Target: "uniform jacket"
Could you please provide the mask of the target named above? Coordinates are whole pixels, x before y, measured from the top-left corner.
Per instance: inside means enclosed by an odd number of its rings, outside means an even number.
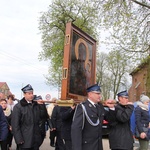
[[[42,143],[44,139],[45,135],[45,122],[48,117],[47,111],[45,105],[43,104],[36,104],[38,103],[34,101],[31,103],[27,103],[27,101],[23,98],[19,103],[15,105],[12,114],[12,119],[11,121],[13,134],[16,142],[18,144],[21,142],[25,142],[22,144],[22,148],[29,148],[34,147],[35,144],[38,148]]]
[[[2,107],[0,105],[0,141],[2,141],[6,139],[8,134],[8,126],[5,115],[4,114]]]
[[[133,137],[132,133],[130,129],[130,118],[133,111],[134,106],[132,105],[127,105],[125,106],[118,104],[117,105],[115,108],[115,111],[111,110],[109,112],[108,118],[107,118],[109,122],[111,127],[109,135],[110,148],[113,149],[131,149],[133,146]]]
[[[102,143],[102,122],[104,115],[104,109],[102,105],[100,104],[97,106],[99,107],[98,110],[87,100],[88,101],[83,102],[83,104],[85,107],[88,115],[92,121],[92,122],[96,123],[96,122],[99,117],[100,123],[96,126],[92,126],[87,120],[83,114],[83,110],[82,109],[81,104],[78,105],[75,111],[73,120],[71,130],[71,136],[72,140],[73,150],[103,150]]]
[[[52,113],[51,119],[53,126],[54,129],[55,127],[57,131],[61,131],[62,123],[62,121],[60,113],[60,106],[55,106]]]
[[[74,111],[71,107],[61,107],[60,112],[62,120],[62,127],[61,131],[62,135],[62,138],[66,140],[71,140],[71,127]]]

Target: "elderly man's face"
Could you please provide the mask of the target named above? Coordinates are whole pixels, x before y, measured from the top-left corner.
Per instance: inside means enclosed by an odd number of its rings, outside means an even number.
[[[101,98],[101,93],[91,92],[88,93],[88,98],[95,103],[96,103],[100,102]]]

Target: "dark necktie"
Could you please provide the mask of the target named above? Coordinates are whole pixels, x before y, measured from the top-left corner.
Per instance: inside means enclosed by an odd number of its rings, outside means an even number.
[[[94,104],[97,110],[97,114],[99,112],[99,108],[98,104]]]
[[[96,108],[98,108],[98,104],[94,104]]]

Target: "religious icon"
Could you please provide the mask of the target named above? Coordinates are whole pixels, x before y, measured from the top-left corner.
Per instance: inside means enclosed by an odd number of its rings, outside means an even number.
[[[95,66],[96,60],[95,62],[96,54],[96,41],[88,35],[81,30],[77,28],[77,27],[70,23],[68,23],[66,27],[66,39],[64,49],[64,56],[63,71],[62,88],[61,95],[61,99],[68,99],[70,98],[77,99],[81,101],[85,98],[87,94],[86,92],[86,88],[95,83]]]

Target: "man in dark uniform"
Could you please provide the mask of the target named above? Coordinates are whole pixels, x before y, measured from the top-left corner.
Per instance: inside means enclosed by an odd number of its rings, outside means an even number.
[[[130,118],[132,114],[134,106],[133,105],[131,101],[130,103],[128,99],[128,95],[127,91],[123,91],[119,93],[118,94],[118,102],[116,106],[112,103],[112,100],[107,100],[106,103],[110,108],[109,112],[109,116],[107,116],[111,129],[109,134],[109,138],[110,148],[113,150],[133,150],[133,137],[132,133],[130,129]]]
[[[62,107],[60,108],[60,112],[62,120],[62,126],[61,130],[62,138],[64,141],[65,146],[65,150],[72,150],[72,146],[71,135],[71,129],[72,121],[75,109],[75,104],[74,106],[68,107]]]
[[[53,126],[53,130],[56,130],[56,139],[55,150],[65,150],[65,148],[62,137],[61,133],[62,123],[61,115],[60,110],[61,107],[57,105],[56,105],[53,110],[52,113],[51,119]]]
[[[88,99],[84,102],[79,104],[76,109],[75,111],[71,129],[71,134],[73,150],[103,150],[102,141],[102,123],[104,115],[104,109],[102,105],[103,104],[98,104],[100,101],[101,97],[101,93],[100,86],[99,86],[96,84],[94,84],[94,85],[88,88],[87,87],[87,91]]]
[[[48,116],[45,104],[35,101],[39,99],[40,98],[33,95],[33,90],[32,86],[28,84],[28,85],[23,88],[22,89],[22,90],[24,94],[23,100],[22,98],[19,103],[15,105],[12,114],[12,129],[14,137],[16,142],[19,146],[19,150],[39,150],[39,148],[41,145],[44,139],[45,135],[45,121],[47,120]]]

